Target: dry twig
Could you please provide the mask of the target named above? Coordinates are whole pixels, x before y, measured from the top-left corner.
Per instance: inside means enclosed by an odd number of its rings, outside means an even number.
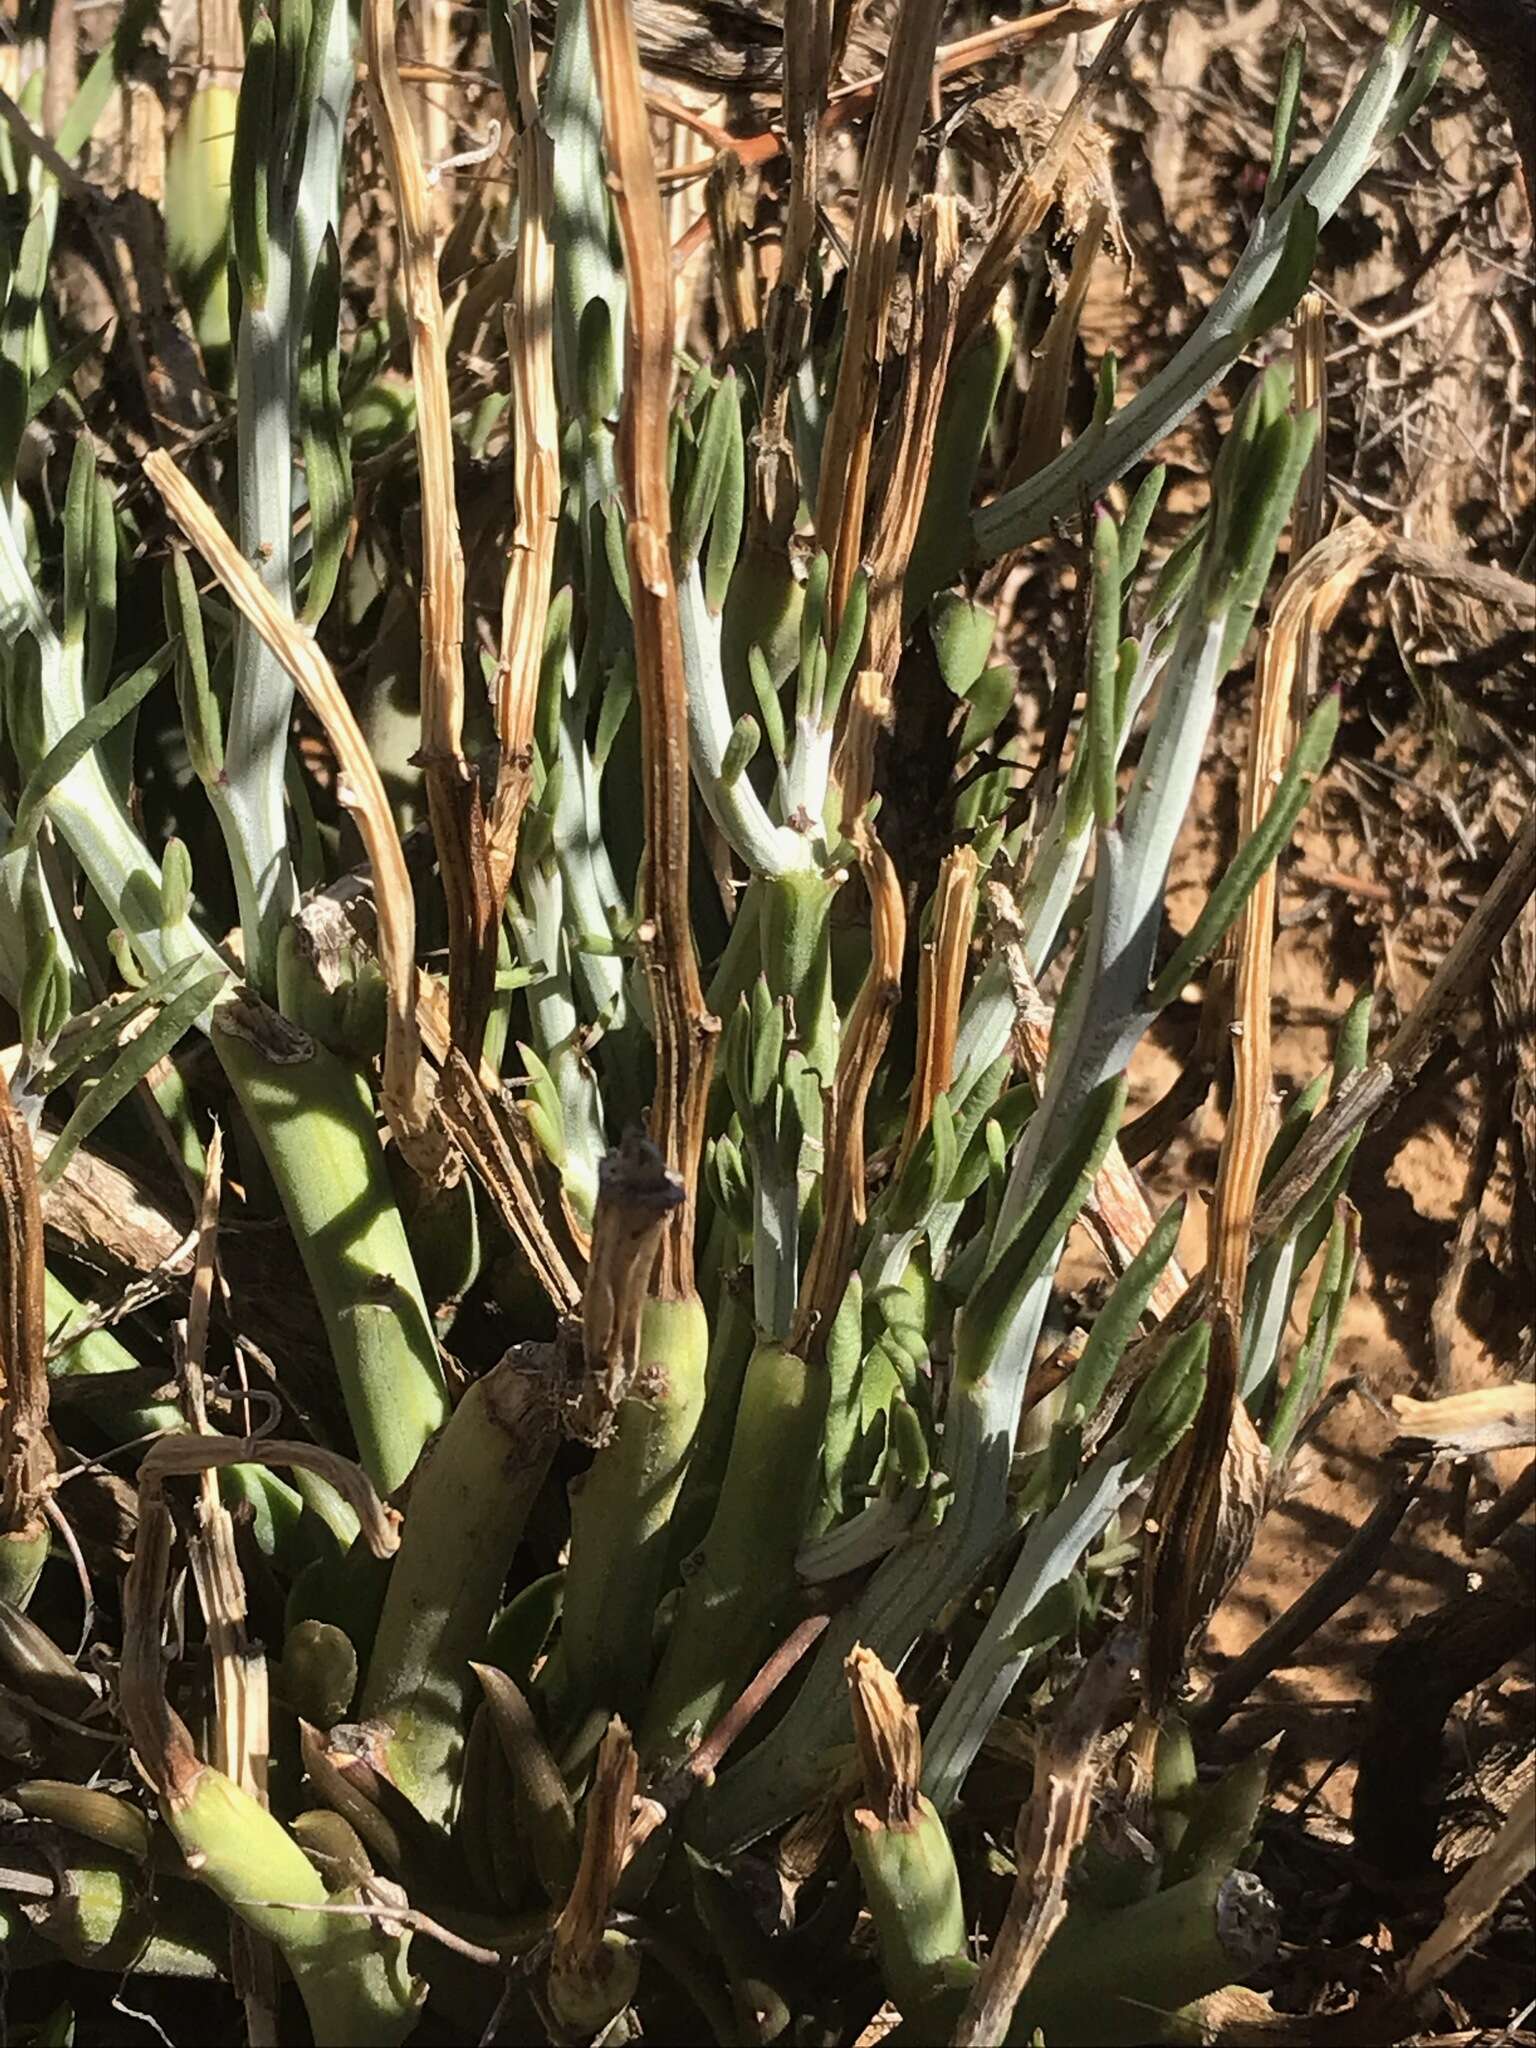
[[[668,426],[673,379],[673,280],[640,77],[633,19],[621,0],[591,0],[593,52],[602,103],[610,183],[623,246],[629,291],[624,394],[618,438],[619,469],[625,500],[638,692],[641,710],[646,836],[642,946],[656,1032],[657,1075],[651,1132],[687,1191],[663,1242],[659,1277],[663,1293],[677,1299],[691,1292],[694,1201],[717,1023],[706,1007],[699,978],[688,899],[690,793],[685,680],[675,578],[671,561]]]

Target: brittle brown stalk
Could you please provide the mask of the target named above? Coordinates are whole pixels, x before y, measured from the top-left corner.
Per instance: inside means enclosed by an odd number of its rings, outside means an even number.
[[[401,281],[408,319],[420,488],[423,562],[420,595],[421,760],[425,773],[431,824],[447,903],[453,1043],[471,1059],[477,1059],[494,990],[499,905],[492,888],[479,786],[463,757],[464,691],[463,639],[464,569],[454,486],[453,440],[444,312],[439,284],[430,192],[398,68],[395,9],[389,0],[363,0],[363,30],[368,94],[396,208]]]
[[[165,1689],[162,1631],[174,1529],[158,1478],[141,1476],[134,1550],[122,1590],[122,1652],[118,1689],[120,1715],[139,1764],[160,1798],[174,1800],[190,1793],[202,1771],[186,1725],[170,1705]]]
[[[753,541],[763,541],[774,528],[775,516],[793,519],[793,492],[787,480],[792,460],[787,425],[790,371],[803,354],[811,306],[810,261],[815,236],[821,126],[827,82],[830,76],[831,0],[785,0],[783,129],[790,163],[779,268],[764,311],[764,383],[750,529]]]
[[[748,225],[743,166],[734,152],[727,150],[718,155],[709,171],[706,198],[715,250],[715,257],[729,346],[739,351],[746,337],[758,331],[760,323],[756,273],[747,234]]]
[[[845,296],[843,344],[836,387],[825,430],[815,522],[817,536],[831,563],[827,614],[835,624],[841,617],[862,553],[876,410],[913,159],[925,111],[943,0],[905,0],[892,32],[889,61],[879,85],[875,114],[864,159]]]
[[[952,1080],[961,1001],[975,918],[978,864],[974,849],[965,846],[952,851],[942,862],[934,901],[932,937],[922,945],[918,973],[917,1053],[906,1121],[895,1170],[898,1177],[932,1122],[934,1099],[949,1088]]]
[[[139,1467],[141,1488],[159,1488],[168,1477],[199,1475],[205,1471],[252,1463],[307,1469],[329,1482],[358,1516],[361,1537],[374,1557],[390,1557],[399,1547],[400,1514],[382,1502],[359,1465],[332,1450],[297,1439],[228,1436],[211,1432],[159,1437],[146,1452]]]
[[[621,1146],[601,1162],[590,1260],[582,1296],[582,1332],[585,1374],[572,1421],[577,1434],[595,1446],[607,1442],[621,1404],[628,1396],[638,1371],[641,1316],[648,1295],[662,1232],[684,1198],[681,1183],[667,1168],[655,1144],[639,1133],[629,1133]]]
[[[645,812],[644,921],[639,935],[654,1021],[657,1074],[651,1133],[681,1180],[687,1193],[664,1237],[657,1278],[662,1295],[680,1298],[693,1290],[694,1205],[717,1023],[707,1010],[699,977],[688,898],[690,793],[685,676],[676,587],[670,550],[669,423],[673,384],[674,288],[640,74],[633,18],[622,0],[589,0],[594,62],[601,97],[610,186],[624,251],[628,298],[624,392],[617,441],[618,466],[625,503],[638,695],[640,699]]]
[[[198,1471],[196,1531],[188,1543],[192,1573],[205,1619],[213,1668],[215,1717],[209,1760],[253,1796],[264,1800],[267,1756],[265,1667],[260,1657],[252,1661],[245,1631],[246,1607],[244,1581],[236,1553],[233,1521],[220,1498],[215,1466],[205,1463]],[[190,1431],[197,1437],[215,1436],[208,1421],[205,1390],[205,1364],[213,1292],[223,1165],[223,1133],[216,1124],[208,1147],[198,1220],[196,1257],[179,1374],[183,1408]]]
[[[500,764],[488,835],[492,896],[497,906],[503,901],[515,862],[519,830],[532,787],[533,729],[553,568],[560,495],[559,434],[553,363],[554,254],[549,229],[553,190],[553,145],[537,108],[527,10],[519,7],[508,11],[518,96],[519,134],[517,144],[519,223],[515,280],[505,319],[511,396],[515,518],[503,594],[495,705]]]
[[[311,632],[281,611],[195,487],[179,472],[168,453],[159,449],[144,457],[144,470],[189,540],[200,551],[234,604],[281,662],[325,732],[341,772],[340,801],[354,812],[373,876],[378,928],[378,950],[388,995],[382,1095],[385,1111],[404,1157],[423,1178],[438,1179],[447,1168],[447,1148],[433,1115],[430,1080],[422,1055],[418,1021],[414,898],[402,847],[377,766],[337,679]]]
[[[1377,1121],[1401,1097],[1447,1029],[1536,888],[1536,816],[1528,817],[1503,863],[1432,976],[1428,987],[1385,1047],[1318,1113],[1255,1209],[1252,1238],[1255,1249],[1270,1241],[1356,1133]],[[1536,587],[1506,572],[1482,569],[1444,551],[1373,530],[1367,520],[1355,519],[1326,537],[1289,573],[1276,598],[1269,631],[1273,640],[1286,618],[1293,637],[1300,617],[1312,609],[1316,632],[1325,633],[1356,581],[1374,569],[1392,569],[1470,592],[1536,623]],[[1178,1301],[1148,1338],[1126,1355],[1112,1385],[1109,1415],[1166,1355],[1170,1345],[1199,1319],[1208,1298],[1208,1274],[1193,1277]]]
[[[630,1732],[623,1722],[614,1717],[602,1738],[587,1799],[580,1859],[574,1883],[554,1926],[550,1973],[551,1999],[579,2007],[592,1997],[603,1967],[603,1939],[626,1858],[638,1779],[638,1761]]]
[[[1120,17],[1077,87],[1042,154],[1032,166],[1015,174],[999,200],[990,236],[969,277],[959,311],[955,348],[962,351],[991,313],[999,293],[1012,270],[1020,244],[1038,230],[1055,198],[1057,181],[1097,91],[1123,49],[1137,18],[1135,8]]]
[[[268,1803],[269,1705],[266,1659],[248,1638],[245,1582],[237,1554],[234,1521],[221,1499],[215,1470],[205,1467],[199,1474],[194,1534],[188,1540],[189,1563],[206,1625],[214,1686],[214,1723],[209,1740],[210,1762],[263,1807]],[[179,1374],[187,1423],[194,1434],[211,1434],[206,1408],[205,1367],[216,1266],[223,1160],[223,1132],[216,1123],[208,1146],[198,1215],[196,1256]],[[252,2044],[276,2042],[277,1957],[272,1947],[239,1923],[232,1930],[232,1974],[245,2012],[247,2033]]]
[[[47,1549],[45,1505],[53,1486],[56,1462],[48,1433],[49,1387],[47,1371],[43,1223],[35,1160],[29,1131],[12,1098],[4,1071],[0,1067],[0,1545],[26,1545],[29,1553]],[[20,1576],[36,1576],[29,1566]]]
[[[1012,489],[1039,471],[1060,452],[1070,376],[1073,367],[1081,317],[1109,221],[1109,210],[1101,200],[1092,204],[1074,249],[1070,273],[1032,364],[1015,453],[1003,486]]]
[[[957,268],[959,253],[958,212],[953,198],[927,198],[921,206],[921,250],[916,292],[917,331],[911,336],[898,409],[880,444],[873,481],[878,493],[868,548],[870,600],[867,634],[867,665],[881,673],[889,690],[900,656],[902,633],[902,590],[923,509],[954,338],[958,295]]]
[[[857,1233],[866,1218],[866,1163],[864,1115],[868,1094],[888,1039],[894,1010],[899,998],[906,937],[906,909],[895,866],[868,823],[858,819],[852,832],[870,905],[872,949],[870,963],[841,1040],[825,1136],[822,1220],[803,1276],[789,1348],[810,1361],[820,1354],[850,1277]],[[868,670],[858,677],[857,694],[867,701],[862,723],[872,733],[874,723],[867,704],[879,691],[879,678]]]
[[[1269,1461],[1238,1389],[1244,1295],[1260,1181],[1274,1127],[1271,1020],[1271,977],[1278,882],[1274,863],[1259,877],[1240,921],[1233,991],[1233,1095],[1217,1174],[1206,1297],[1211,1340],[1204,1397],[1195,1425],[1159,1472],[1148,1519],[1156,1531],[1144,1587],[1146,1619],[1145,1702],[1148,1723],[1160,1718],[1181,1678],[1190,1645],[1245,1564],[1263,1509]],[[1279,781],[1292,739],[1295,680],[1309,625],[1321,632],[1374,554],[1367,535],[1346,527],[1337,548],[1321,542],[1291,574],[1282,588],[1260,653],[1257,692],[1240,811],[1240,844],[1257,831]]]
[[[569,1227],[562,1245],[551,1226],[540,1155],[517,1104],[508,1101],[491,1076],[478,1077],[463,1056],[447,1048],[438,1103],[446,1129],[470,1163],[504,1226],[523,1252],[541,1288],[560,1316],[578,1314],[590,1241]],[[574,1225],[568,1211],[564,1222]]]
[[[1148,0],[1115,0],[1099,8],[1067,0],[1067,4],[1044,8],[1022,20],[1008,21],[936,49],[930,83],[930,93],[946,80],[1016,50],[1033,45],[1044,47],[1108,26]],[[767,164],[783,153],[792,153],[794,88],[791,82],[792,55],[808,47],[800,36],[794,3],[785,9],[785,112],[782,128],[730,136],[659,93],[648,94],[648,103],[666,118],[682,122],[721,147],[730,146],[746,164]],[[824,133],[858,118],[874,103],[885,73],[836,87],[828,94],[817,124]],[[822,89],[839,67],[830,41],[810,46]],[[411,77],[419,67],[405,67],[401,75]]]
[[[1037,1758],[1031,1796],[1018,1815],[1015,1844],[1017,1877],[1003,1923],[983,1965],[954,2038],[955,2048],[975,2048],[1004,2039],[1019,1998],[1067,1911],[1066,1885],[1073,1859],[1088,1829],[1097,1774],[1097,1739],[1122,1698],[1132,1671],[1136,1645],[1133,1633],[1121,1630],[1098,1652],[1057,1714]]]

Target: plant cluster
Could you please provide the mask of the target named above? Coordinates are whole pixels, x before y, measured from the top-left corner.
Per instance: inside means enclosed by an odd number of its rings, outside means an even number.
[[[153,452],[113,490],[49,296],[50,263],[76,163],[149,20],[131,0],[50,141],[39,136],[41,75],[0,137],[6,208],[0,436],[0,992],[18,1020],[3,1105],[0,1728],[7,1838],[0,1915],[10,1961],[231,1981],[258,2039],[296,1989],[317,2043],[452,2038],[848,2039],[887,1996],[912,2040],[1192,2038],[1199,2003],[1273,1952],[1274,1909],[1245,1865],[1267,1759],[1201,1786],[1179,1704],[1189,1646],[1239,1567],[1323,1386],[1356,1261],[1348,1165],[1373,1097],[1364,1004],[1344,1020],[1331,1066],[1272,1118],[1267,1051],[1274,866],[1328,757],[1340,710],[1313,682],[1317,635],[1371,555],[1357,528],[1323,539],[1316,304],[1301,306],[1319,232],[1431,90],[1447,41],[1402,5],[1323,141],[1296,167],[1301,51],[1281,77],[1266,200],[1223,291],[1160,373],[1123,404],[1106,361],[1091,422],[1059,453],[1080,291],[1070,282],[1036,356],[1024,462],[995,444],[998,391],[1016,350],[1004,290],[1050,209],[1113,39],[1044,149],[963,226],[952,196],[908,202],[944,8],[905,0],[868,114],[847,252],[824,233],[818,172],[849,10],[786,0],[780,264],[759,278],[731,159],[709,186],[719,346],[684,351],[633,22],[622,0],[559,0],[542,68],[524,7],[490,0],[490,40],[510,122],[503,191],[446,224],[402,85],[389,0],[254,0],[239,85],[202,80],[173,142],[165,241],[227,430]],[[1129,1061],[1162,1010],[1219,960],[1240,1041],[1206,1278],[1178,1269],[1182,1203],[1155,1217],[1121,1149]],[[196,1221],[178,1268],[189,1291],[160,1356],[90,1306],[91,1274],[52,1206],[115,1156],[173,1176]],[[1081,627],[1061,729],[1031,763],[988,603],[995,568],[1053,530],[1080,536]],[[1164,895],[1218,700],[1263,625],[1241,845],[1187,932],[1169,930]],[[322,1323],[323,1383],[301,1385],[278,1350],[243,1393],[212,1364],[242,1316],[239,1235],[263,1212],[283,1218]],[[356,322],[339,242],[342,143],[360,67],[392,213],[390,318]],[[105,1461],[135,1476],[126,1576],[99,1596],[90,1657],[66,1650],[72,1482]],[[1196,519],[1151,561],[1163,437],[1258,350]],[[1041,1728],[1018,1833],[976,1856],[966,1780],[1026,1717]],[[943,815],[915,834],[895,803],[905,706],[921,698],[948,745]],[[1109,1273],[1086,1328],[1060,1328],[1062,1253],[1081,1228]],[[409,581],[368,526],[384,479],[410,499]],[[72,421],[61,500],[22,461],[48,422]],[[1089,1827],[1109,1730],[1129,1725],[1111,1834]],[[1289,524],[1291,573],[1264,626],[1264,593]],[[373,654],[340,678],[326,652],[363,634]],[[475,352],[505,366],[492,392],[460,373]],[[174,780],[176,833],[146,800]]]

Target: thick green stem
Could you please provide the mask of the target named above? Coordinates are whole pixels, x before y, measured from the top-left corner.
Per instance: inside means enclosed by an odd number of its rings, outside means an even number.
[[[743,1384],[754,1346],[754,1331],[749,1307],[738,1287],[725,1281],[723,1273],[712,1295],[715,1305],[705,1383],[705,1398],[680,1495],[669,1526],[669,1552],[675,1566],[702,1542],[712,1522],[728,1461]]]
[[[409,1934],[388,1929],[371,1916],[325,1911],[332,1902],[316,1868],[276,1818],[216,1769],[199,1767],[192,1787],[162,1801],[167,1822],[201,1881],[257,1935],[277,1946],[300,1989],[316,2043],[346,2043],[357,2048],[396,2048],[415,2028],[424,1991],[408,1967]],[[361,1903],[354,1891],[342,1894],[335,1904]]]
[[[649,1678],[656,1607],[664,1587],[671,1519],[703,1406],[710,1330],[703,1306],[696,1294],[678,1302],[649,1300],[641,1314],[638,1370],[630,1393],[620,1406],[614,1436],[571,1490],[572,1537],[565,1589],[561,1640],[566,1681],[578,1716],[602,1706],[635,1721]]]
[[[411,1473],[425,1445],[447,1418],[447,1399],[428,1314],[377,1134],[372,1099],[356,1069],[246,999],[236,999],[214,1013],[212,1040],[276,1183],[325,1323],[361,1462],[380,1495],[389,1495]]]
[[[891,1997],[903,2012],[914,2012],[926,2003],[946,1965],[967,1952],[967,1923],[955,1858],[943,1820],[928,1799],[922,1797],[909,1824],[899,1827],[885,1825],[869,1810],[855,1806],[846,1816],[846,1830],[877,1934],[884,1977]]]
[[[1249,1872],[1211,1872],[1182,1882],[1106,1917],[1071,1913],[1044,1955],[1016,2009],[1009,2040],[1031,2041],[1037,2028],[1053,2048],[1096,2048],[1096,2044],[1138,2044],[1166,2038],[1175,2014],[1191,2001],[1251,1974],[1275,1953],[1279,1919],[1272,1898]]]
[[[817,1478],[826,1389],[825,1377],[783,1346],[761,1345],[748,1365],[728,1466],[708,1536],[686,1581],[678,1615],[641,1730],[640,1751],[648,1761],[678,1759],[694,1730],[708,1730],[737,1696],[773,1646],[776,1629],[790,1614],[797,1582],[793,1565],[809,1513]]]
[[[555,1391],[518,1353],[512,1353],[468,1390],[412,1487],[400,1553],[394,1562],[363,1695],[362,1716],[389,1726],[387,1754],[390,1776],[428,1820],[441,1826],[451,1815],[470,1707],[477,1693],[469,1661],[481,1654],[515,1550],[558,1440]]]
[[[0,1597],[19,1608],[27,1608],[47,1560],[50,1544],[48,1526],[44,1525],[0,1534]]]
[[[76,1842],[70,1844],[67,1864],[68,1882],[49,1903],[25,1912],[38,1934],[77,1968],[216,1981],[228,1971],[228,1924],[215,1902],[197,1887],[163,1884],[153,1893],[148,1873],[127,1858]]]

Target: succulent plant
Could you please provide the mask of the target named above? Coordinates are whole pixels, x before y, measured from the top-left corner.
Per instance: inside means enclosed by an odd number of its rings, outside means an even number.
[[[968,1775],[1011,1700],[1055,1686],[1142,1590],[1144,1629],[1174,1682],[1207,1589],[1141,1531],[1152,1488],[1183,1530],[1283,1465],[1323,1387],[1357,1250],[1347,1186],[1368,1014],[1273,1130],[1235,1118],[1223,1164],[1236,1265],[1185,1288],[1174,1257],[1183,1204],[1154,1219],[1117,1146],[1137,1043],[1219,950],[1251,965],[1273,919],[1265,887],[1334,742],[1338,697],[1308,699],[1273,613],[1261,694],[1279,743],[1254,755],[1244,841],[1186,933],[1168,929],[1167,884],[1221,690],[1255,631],[1317,435],[1281,350],[1233,408],[1201,517],[1168,536],[1156,446],[1298,308],[1324,224],[1419,105],[1444,47],[1402,6],[1323,143],[1293,175],[1298,67],[1282,80],[1267,201],[1221,295],[1161,372],[1123,406],[1106,365],[1092,422],[1061,451],[1064,391],[1035,404],[1037,467],[998,492],[988,435],[1014,336],[996,294],[1052,202],[1052,157],[1018,173],[964,264],[952,198],[904,214],[942,9],[907,0],[871,110],[847,262],[838,270],[814,204],[835,17],[828,0],[784,9],[785,258],[759,313],[738,235],[716,237],[721,284],[744,314],[706,361],[678,349],[672,266],[630,11],[618,0],[559,0],[540,80],[525,7],[491,0],[516,208],[471,222],[506,307],[503,337],[445,267],[386,0],[345,5],[266,0],[244,10],[240,89],[201,82],[175,141],[165,223],[196,334],[233,417],[210,457],[149,454],[147,496],[79,434],[58,513],[15,480],[23,432],[58,395],[46,282],[60,186],[143,28],[129,9],[48,153],[8,140],[0,167],[26,229],[6,272],[0,540],[0,990],[20,1024],[5,1097],[0,1576],[7,1854],[0,1913],[13,1959],[231,1980],[263,2038],[290,1977],[318,2042],[439,2036],[626,2040],[691,2001],[720,2039],[849,2028],[872,1976],[821,1985],[806,1929],[744,1905],[765,1844],[857,1873],[823,1897],[840,1942],[867,1903],[882,1981],[916,2040],[963,2025],[975,1999],[1054,2040],[1124,2038],[1129,1998],[1172,2013],[1260,1961],[1273,1931],[1242,1862],[1264,1787],[1251,1773],[1192,1800],[1172,1693],[1142,1701],[1144,1871],[1133,1896],[1074,1899],[1031,1981],[977,1973],[967,1934],[983,1911],[949,1835]],[[103,1132],[130,1155],[164,1143],[199,1215],[168,1384],[145,1385],[142,1342],[93,1314],[81,1262],[44,1250],[44,1206]],[[223,1208],[268,1186],[308,1279],[328,1381],[313,1401],[274,1354],[263,1427],[251,1399],[205,1388]],[[62,1435],[47,1429],[50,1388],[139,1479],[112,1684],[60,1649],[46,1596]],[[980,573],[1057,526],[1082,534],[1081,705],[1026,817],[1015,689]],[[343,260],[340,159],[360,59],[392,220],[392,325],[359,325]],[[941,859],[906,858],[881,779],[899,698],[923,690],[955,761]],[[153,840],[135,789],[136,719],[170,699],[192,781],[218,831]],[[1081,1224],[1107,1253],[1111,1286],[1065,1364],[1049,1331],[1065,1243]],[[393,590],[362,471],[408,492],[420,569]],[[894,1674],[946,1628],[955,1647],[925,1735]],[[466,329],[505,365],[506,407],[466,398]],[[1359,546],[1301,594],[1317,618],[1357,570]],[[366,673],[330,662],[360,617],[380,626]],[[469,488],[484,460],[504,500],[478,533]],[[1304,1339],[1290,1356],[1287,1321],[1315,1269]],[[889,332],[898,280],[912,310],[903,354]],[[164,611],[146,649],[127,592]],[[1259,1445],[1246,1480],[1227,1453],[1246,1427]]]

